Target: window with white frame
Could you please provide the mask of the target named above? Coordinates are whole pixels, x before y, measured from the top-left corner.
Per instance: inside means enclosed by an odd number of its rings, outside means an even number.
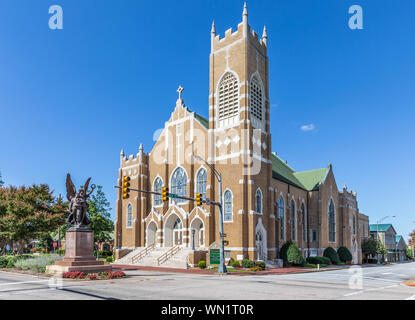
[[[227,72],[222,79],[219,86],[218,99],[218,123],[219,127],[221,127],[235,124],[238,118],[239,98],[239,85],[236,77],[231,73]]]
[[[196,193],[198,193],[202,194],[202,198],[205,199],[206,199],[206,194],[207,178],[207,174],[206,170],[202,168],[198,171],[196,179]]]
[[[285,230],[284,211],[284,201],[282,197],[280,195],[278,202],[278,213],[280,228],[280,240],[284,240],[285,234]]]
[[[233,207],[232,200],[232,194],[230,190],[226,190],[224,194],[224,221],[232,221],[232,209],[233,211],[232,205]]]
[[[250,112],[252,116],[253,116],[260,121],[264,120],[263,119],[263,96],[262,87],[259,80],[254,76],[251,81],[250,90]]]
[[[157,177],[154,182],[153,189],[154,192],[162,193],[162,179],[159,177]],[[154,206],[158,206],[162,205],[162,196],[160,195],[153,195],[153,204]]]
[[[331,242],[335,242],[336,240],[336,232],[335,227],[336,229],[335,212],[335,208],[332,199],[330,199],[328,209],[328,223],[329,237],[329,241]]]
[[[186,196],[187,194],[187,175],[184,169],[180,167],[174,171],[174,172],[171,178],[171,193],[176,194],[180,196]],[[181,203],[186,201],[183,199],[175,198],[176,203]]]
[[[127,218],[126,220],[127,224],[127,228],[131,228],[132,226],[132,204],[128,204],[127,209]]]
[[[295,204],[294,200],[291,200],[290,204],[291,222],[292,240],[296,240],[296,219]]]
[[[257,189],[255,199],[257,200],[255,201],[256,207],[256,212],[258,213],[262,213],[262,193],[260,189]]]

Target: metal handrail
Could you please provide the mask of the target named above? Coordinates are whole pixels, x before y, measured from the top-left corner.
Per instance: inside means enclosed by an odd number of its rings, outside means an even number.
[[[158,266],[163,263],[165,262],[175,254],[179,251],[180,251],[181,247],[180,245],[177,245],[173,247],[172,248],[162,255],[157,259],[157,264]]]
[[[155,248],[155,243],[152,244],[141,251],[137,254],[131,258],[131,263],[134,264],[138,262],[151,251]]]

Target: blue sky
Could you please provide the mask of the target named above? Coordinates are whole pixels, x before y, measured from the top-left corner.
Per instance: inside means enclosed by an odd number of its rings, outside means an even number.
[[[236,28],[241,19],[243,1],[183,0],[179,1],[37,0],[3,0],[0,4],[0,114],[0,170],[6,183],[16,185],[39,183],[48,183],[58,193],[65,194],[65,173],[70,172],[76,185],[82,185],[88,176],[93,176],[93,182],[102,186],[113,208],[115,204],[115,186],[121,147],[128,154],[136,154],[141,142],[147,152],[153,147],[153,132],[162,126],[174,108],[179,84],[186,88],[182,96],[189,107],[204,116],[208,115],[208,73],[211,22],[215,20],[217,32],[222,35],[230,27]],[[415,226],[413,204],[414,161],[415,41],[413,41],[415,2],[411,0],[390,1],[382,0],[256,0],[247,2],[250,26],[262,35],[263,26],[267,25],[270,68],[271,126],[273,150],[298,171],[324,167],[331,161],[339,189],[344,185],[357,190],[360,211],[369,215],[372,223],[385,216],[396,214],[396,218],[383,221],[393,223],[397,232],[406,236]],[[364,30],[351,30],[348,26],[348,7],[357,3],[363,7]],[[63,30],[50,30],[48,9],[53,3],[63,7]],[[301,126],[313,124],[314,130],[302,131]]]

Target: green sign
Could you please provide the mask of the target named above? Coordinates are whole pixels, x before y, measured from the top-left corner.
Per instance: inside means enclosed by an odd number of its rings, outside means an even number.
[[[210,264],[220,264],[220,249],[210,249]]]
[[[179,196],[177,194],[169,193],[168,196],[170,198],[176,198]]]

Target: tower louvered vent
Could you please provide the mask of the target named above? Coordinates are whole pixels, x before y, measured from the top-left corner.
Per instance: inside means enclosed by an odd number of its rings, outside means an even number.
[[[230,73],[227,73],[223,78],[220,84],[219,88],[218,111],[219,113],[218,118],[219,122],[219,126],[224,126],[231,125],[235,123],[238,117],[238,109],[239,105],[238,100],[239,91],[238,84],[236,77]]]
[[[254,77],[251,82],[250,91],[251,106],[250,110],[251,114],[259,120],[262,121],[263,119],[263,101],[262,88],[257,78]]]

